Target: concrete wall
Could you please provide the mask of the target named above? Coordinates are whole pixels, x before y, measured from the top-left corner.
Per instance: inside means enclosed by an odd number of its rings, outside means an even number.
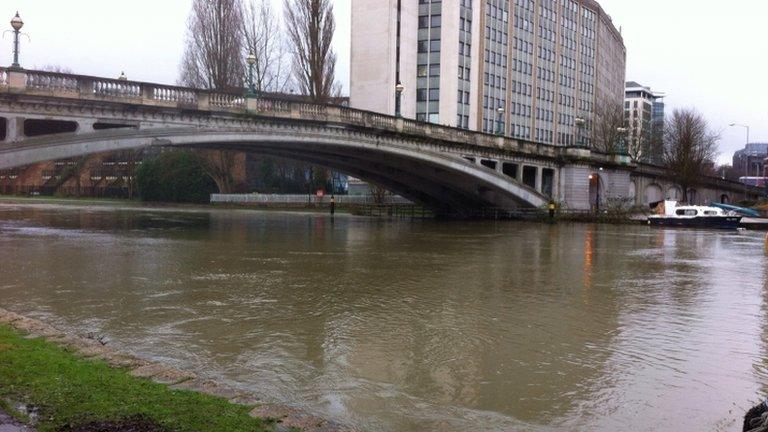
[[[351,39],[351,54],[350,105],[355,108],[390,114],[395,113],[395,88],[397,0],[357,0],[352,2],[352,34],[356,36]]]

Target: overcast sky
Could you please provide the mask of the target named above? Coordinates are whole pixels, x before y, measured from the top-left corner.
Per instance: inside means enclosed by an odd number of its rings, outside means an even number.
[[[743,147],[746,130],[727,126],[733,122],[751,125],[751,142],[768,141],[768,87],[764,83],[768,67],[766,44],[768,40],[768,0],[735,0],[728,2],[709,0],[599,0],[623,33],[628,53],[627,78],[667,94],[668,107],[696,107],[708,118],[714,129],[721,131],[721,161],[729,161],[734,150]],[[186,22],[191,0],[135,0],[124,2],[97,0],[3,0],[0,6],[0,20],[10,21],[17,8],[26,24],[23,30],[31,38],[22,42],[22,66],[30,68],[51,64],[68,67],[77,73],[117,77],[123,69],[130,79],[175,84],[184,40]],[[338,79],[347,87],[349,76],[350,6],[352,0],[333,0],[336,8],[337,22],[336,48],[339,55]],[[6,34],[0,46],[0,64],[11,64],[11,36]],[[282,0],[271,0],[279,6]]]

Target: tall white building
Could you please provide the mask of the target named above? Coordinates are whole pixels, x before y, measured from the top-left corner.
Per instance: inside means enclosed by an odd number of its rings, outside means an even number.
[[[650,87],[643,86],[638,83],[633,81],[626,82],[624,111],[629,129],[629,139],[636,143],[645,146],[650,145],[653,135],[663,133],[665,109],[664,100],[665,94],[652,91]]]
[[[351,106],[392,115],[396,110],[396,83],[403,84],[401,115],[408,118],[492,133],[502,132],[510,136],[549,144],[576,145],[579,135],[588,143],[595,107],[602,104],[621,105],[624,98],[625,66],[626,51],[620,33],[597,2],[589,0],[353,0],[352,5],[352,39]]]

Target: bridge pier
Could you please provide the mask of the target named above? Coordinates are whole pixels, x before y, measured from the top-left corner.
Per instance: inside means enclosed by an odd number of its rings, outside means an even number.
[[[24,118],[20,117],[5,117],[6,121],[6,130],[4,142],[8,143],[12,143],[20,141],[24,139]]]
[[[542,192],[543,179],[542,176],[543,172],[543,168],[538,166],[535,167],[535,188],[538,192]]]

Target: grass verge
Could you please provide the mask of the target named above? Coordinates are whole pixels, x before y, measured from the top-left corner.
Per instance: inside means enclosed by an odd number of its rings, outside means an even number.
[[[73,352],[41,339],[24,339],[21,334],[7,326],[0,324],[0,398],[28,404],[39,409],[38,431],[77,430],[72,427],[84,423],[121,421],[133,418],[149,419],[168,431],[189,432],[223,431],[232,432],[259,432],[272,430],[269,423],[249,416],[249,407],[230,404],[226,400],[190,391],[174,390],[153,381],[131,377],[126,370],[113,368],[103,362],[82,359]]]

